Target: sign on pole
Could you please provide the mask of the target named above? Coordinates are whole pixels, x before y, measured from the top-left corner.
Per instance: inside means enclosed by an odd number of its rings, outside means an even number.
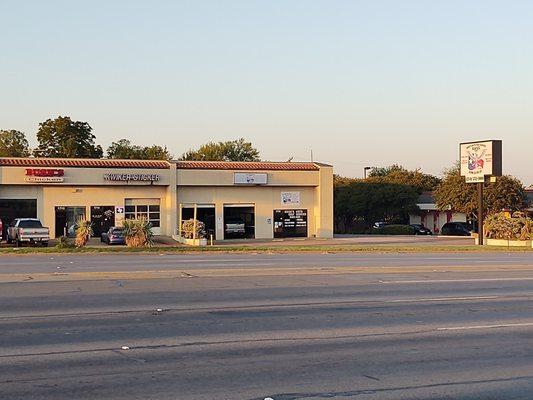
[[[502,140],[487,140],[485,141],[469,142],[460,144],[460,174],[465,177],[466,183],[477,183],[478,195],[478,210],[477,214],[478,226],[478,241],[479,245],[483,245],[483,188],[486,176],[502,176]]]
[[[460,159],[461,175],[464,176],[467,183],[483,183],[485,180],[485,176],[501,176],[502,172],[502,140],[486,140],[488,141],[469,142],[460,144]]]

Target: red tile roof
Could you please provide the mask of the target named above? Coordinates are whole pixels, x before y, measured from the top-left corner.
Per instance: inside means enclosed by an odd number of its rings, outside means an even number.
[[[170,163],[166,161],[156,160],[129,160],[107,159],[74,159],[52,158],[0,158],[0,166],[31,167],[67,167],[90,168],[135,168],[158,169],[170,169]]]
[[[273,170],[296,171],[315,171],[319,170],[319,166],[317,164],[310,162],[232,162],[210,161],[177,161],[177,169],[193,169],[216,170]]]

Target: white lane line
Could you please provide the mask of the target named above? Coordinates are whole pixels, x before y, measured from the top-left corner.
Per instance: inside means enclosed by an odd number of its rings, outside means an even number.
[[[518,277],[514,278],[483,278],[473,279],[475,278],[469,279],[455,279],[427,280],[410,280],[384,281],[379,283],[388,284],[405,284],[428,283],[450,283],[473,282],[490,282],[513,281],[529,281],[533,280],[533,277]]]
[[[445,327],[437,328],[437,331],[452,331],[465,330],[488,329],[504,328],[515,327],[524,327],[533,326],[533,321],[528,323],[523,323],[505,324],[485,325],[463,326],[449,327]]]
[[[404,299],[398,299],[385,301],[388,303],[413,302],[437,302],[441,301],[470,300],[479,300],[496,299],[501,297],[499,296],[469,296],[465,297],[452,297],[430,298],[426,298]]]

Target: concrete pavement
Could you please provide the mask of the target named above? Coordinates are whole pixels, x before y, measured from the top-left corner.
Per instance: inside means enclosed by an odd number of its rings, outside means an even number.
[[[533,388],[533,267],[532,253],[418,254],[267,254],[128,255],[1,256],[0,267],[0,399],[263,399],[268,396],[274,399],[529,399]],[[170,271],[175,275],[161,276],[161,271]],[[104,276],[120,272],[120,278]],[[26,281],[12,278],[26,275]],[[136,274],[147,273],[140,279]]]

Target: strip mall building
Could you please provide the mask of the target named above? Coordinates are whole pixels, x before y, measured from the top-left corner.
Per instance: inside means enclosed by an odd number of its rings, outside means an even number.
[[[256,238],[309,237],[328,238],[333,236],[333,171],[330,165],[315,163],[239,162],[161,161],[139,160],[0,158],[0,217],[6,227],[13,218],[36,217],[50,228],[51,238],[69,234],[79,219],[92,220],[95,237],[111,226],[120,226],[125,219],[144,217],[150,221],[156,235],[179,236],[180,221],[194,217],[205,223],[206,233],[219,240],[237,237]],[[236,232],[233,226],[244,224],[244,232]]]

